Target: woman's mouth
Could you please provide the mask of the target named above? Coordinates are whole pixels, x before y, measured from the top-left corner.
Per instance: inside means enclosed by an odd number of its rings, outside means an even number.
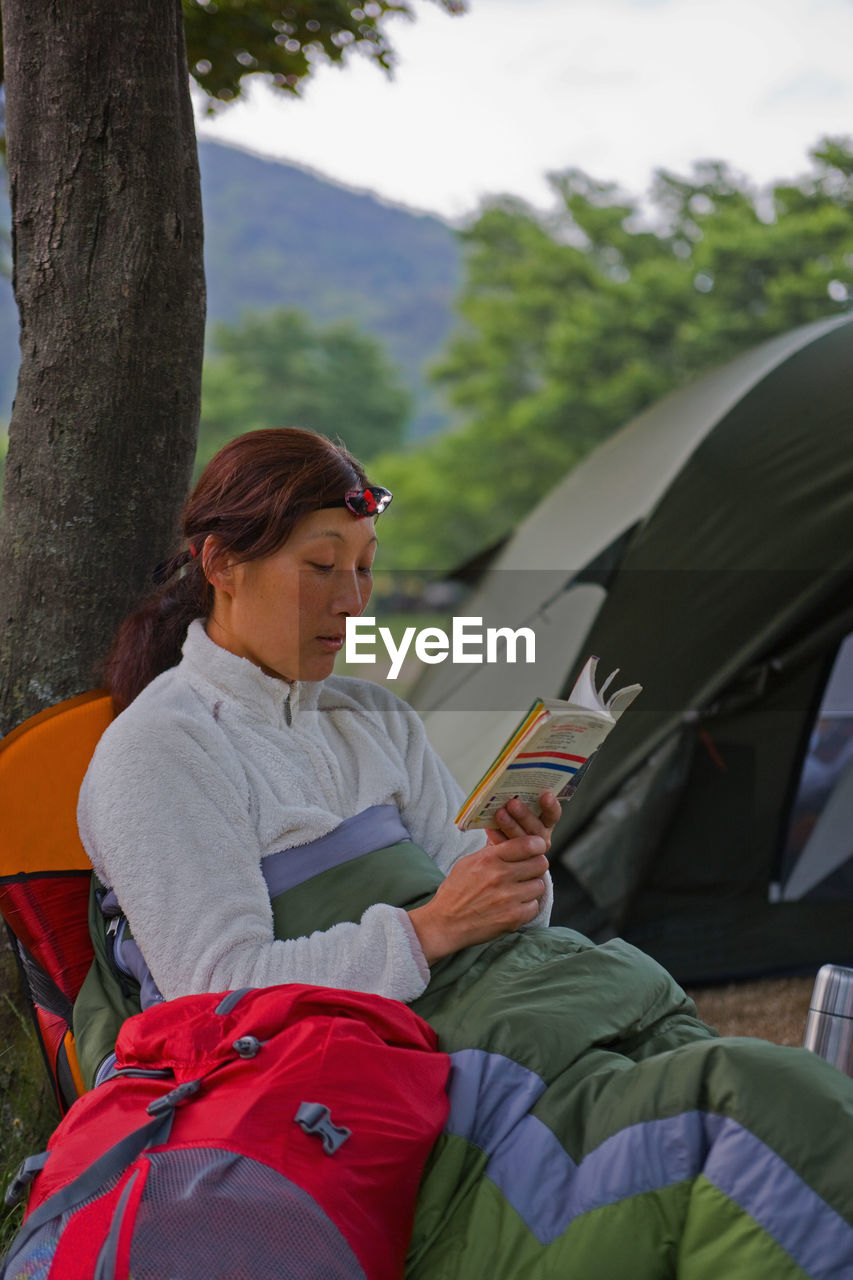
[[[337,653],[344,645],[344,635],[331,635],[329,636],[322,636],[318,637],[319,644],[328,652]]]

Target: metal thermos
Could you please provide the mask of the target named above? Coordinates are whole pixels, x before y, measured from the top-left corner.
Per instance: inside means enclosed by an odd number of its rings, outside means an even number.
[[[853,1077],[853,969],[837,965],[824,965],[817,973],[806,1023],[803,1045],[834,1065],[848,1075]]]

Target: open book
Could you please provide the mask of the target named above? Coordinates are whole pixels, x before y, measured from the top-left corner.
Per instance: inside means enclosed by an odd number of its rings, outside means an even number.
[[[494,813],[516,795],[536,813],[540,813],[539,796],[547,789],[563,800],[572,796],[594,754],[622,714],[641,691],[640,684],[626,686],[604,698],[618,673],[618,668],[596,689],[597,657],[589,657],[568,699],[537,699],[460,809],[455,822],[462,830],[472,828],[495,829]]]

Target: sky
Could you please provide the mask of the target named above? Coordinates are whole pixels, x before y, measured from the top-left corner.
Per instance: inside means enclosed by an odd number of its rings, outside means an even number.
[[[601,181],[614,181],[630,194],[643,195],[657,167],[688,175],[694,160],[723,159],[759,184],[796,176],[808,169],[808,151],[824,134],[853,135],[853,0],[470,0],[469,13],[455,18],[428,0],[411,0],[418,20],[392,19],[387,28],[399,58],[393,80],[358,54],[343,68],[324,66],[315,71],[298,100],[254,81],[246,100],[222,110],[213,121],[198,111],[199,135],[306,166],[328,177],[394,202],[456,220],[471,214],[485,197],[508,192],[546,209],[552,200],[546,174],[576,166]]]

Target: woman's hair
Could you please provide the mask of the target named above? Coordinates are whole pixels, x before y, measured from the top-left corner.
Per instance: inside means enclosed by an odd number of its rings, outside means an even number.
[[[231,555],[243,562],[274,554],[287,540],[297,523],[306,515],[342,497],[347,490],[368,485],[362,466],[342,447],[315,433],[291,427],[251,431],[227,443],[206,466],[181,515],[181,531],[189,546],[158,567],[155,578],[162,586],[146,596],[120,626],[103,667],[104,681],[120,711],[154,678],[180,661],[182,645],[191,620],[209,615],[214,593],[202,569],[202,547],[208,535],[216,536],[217,555]]]

